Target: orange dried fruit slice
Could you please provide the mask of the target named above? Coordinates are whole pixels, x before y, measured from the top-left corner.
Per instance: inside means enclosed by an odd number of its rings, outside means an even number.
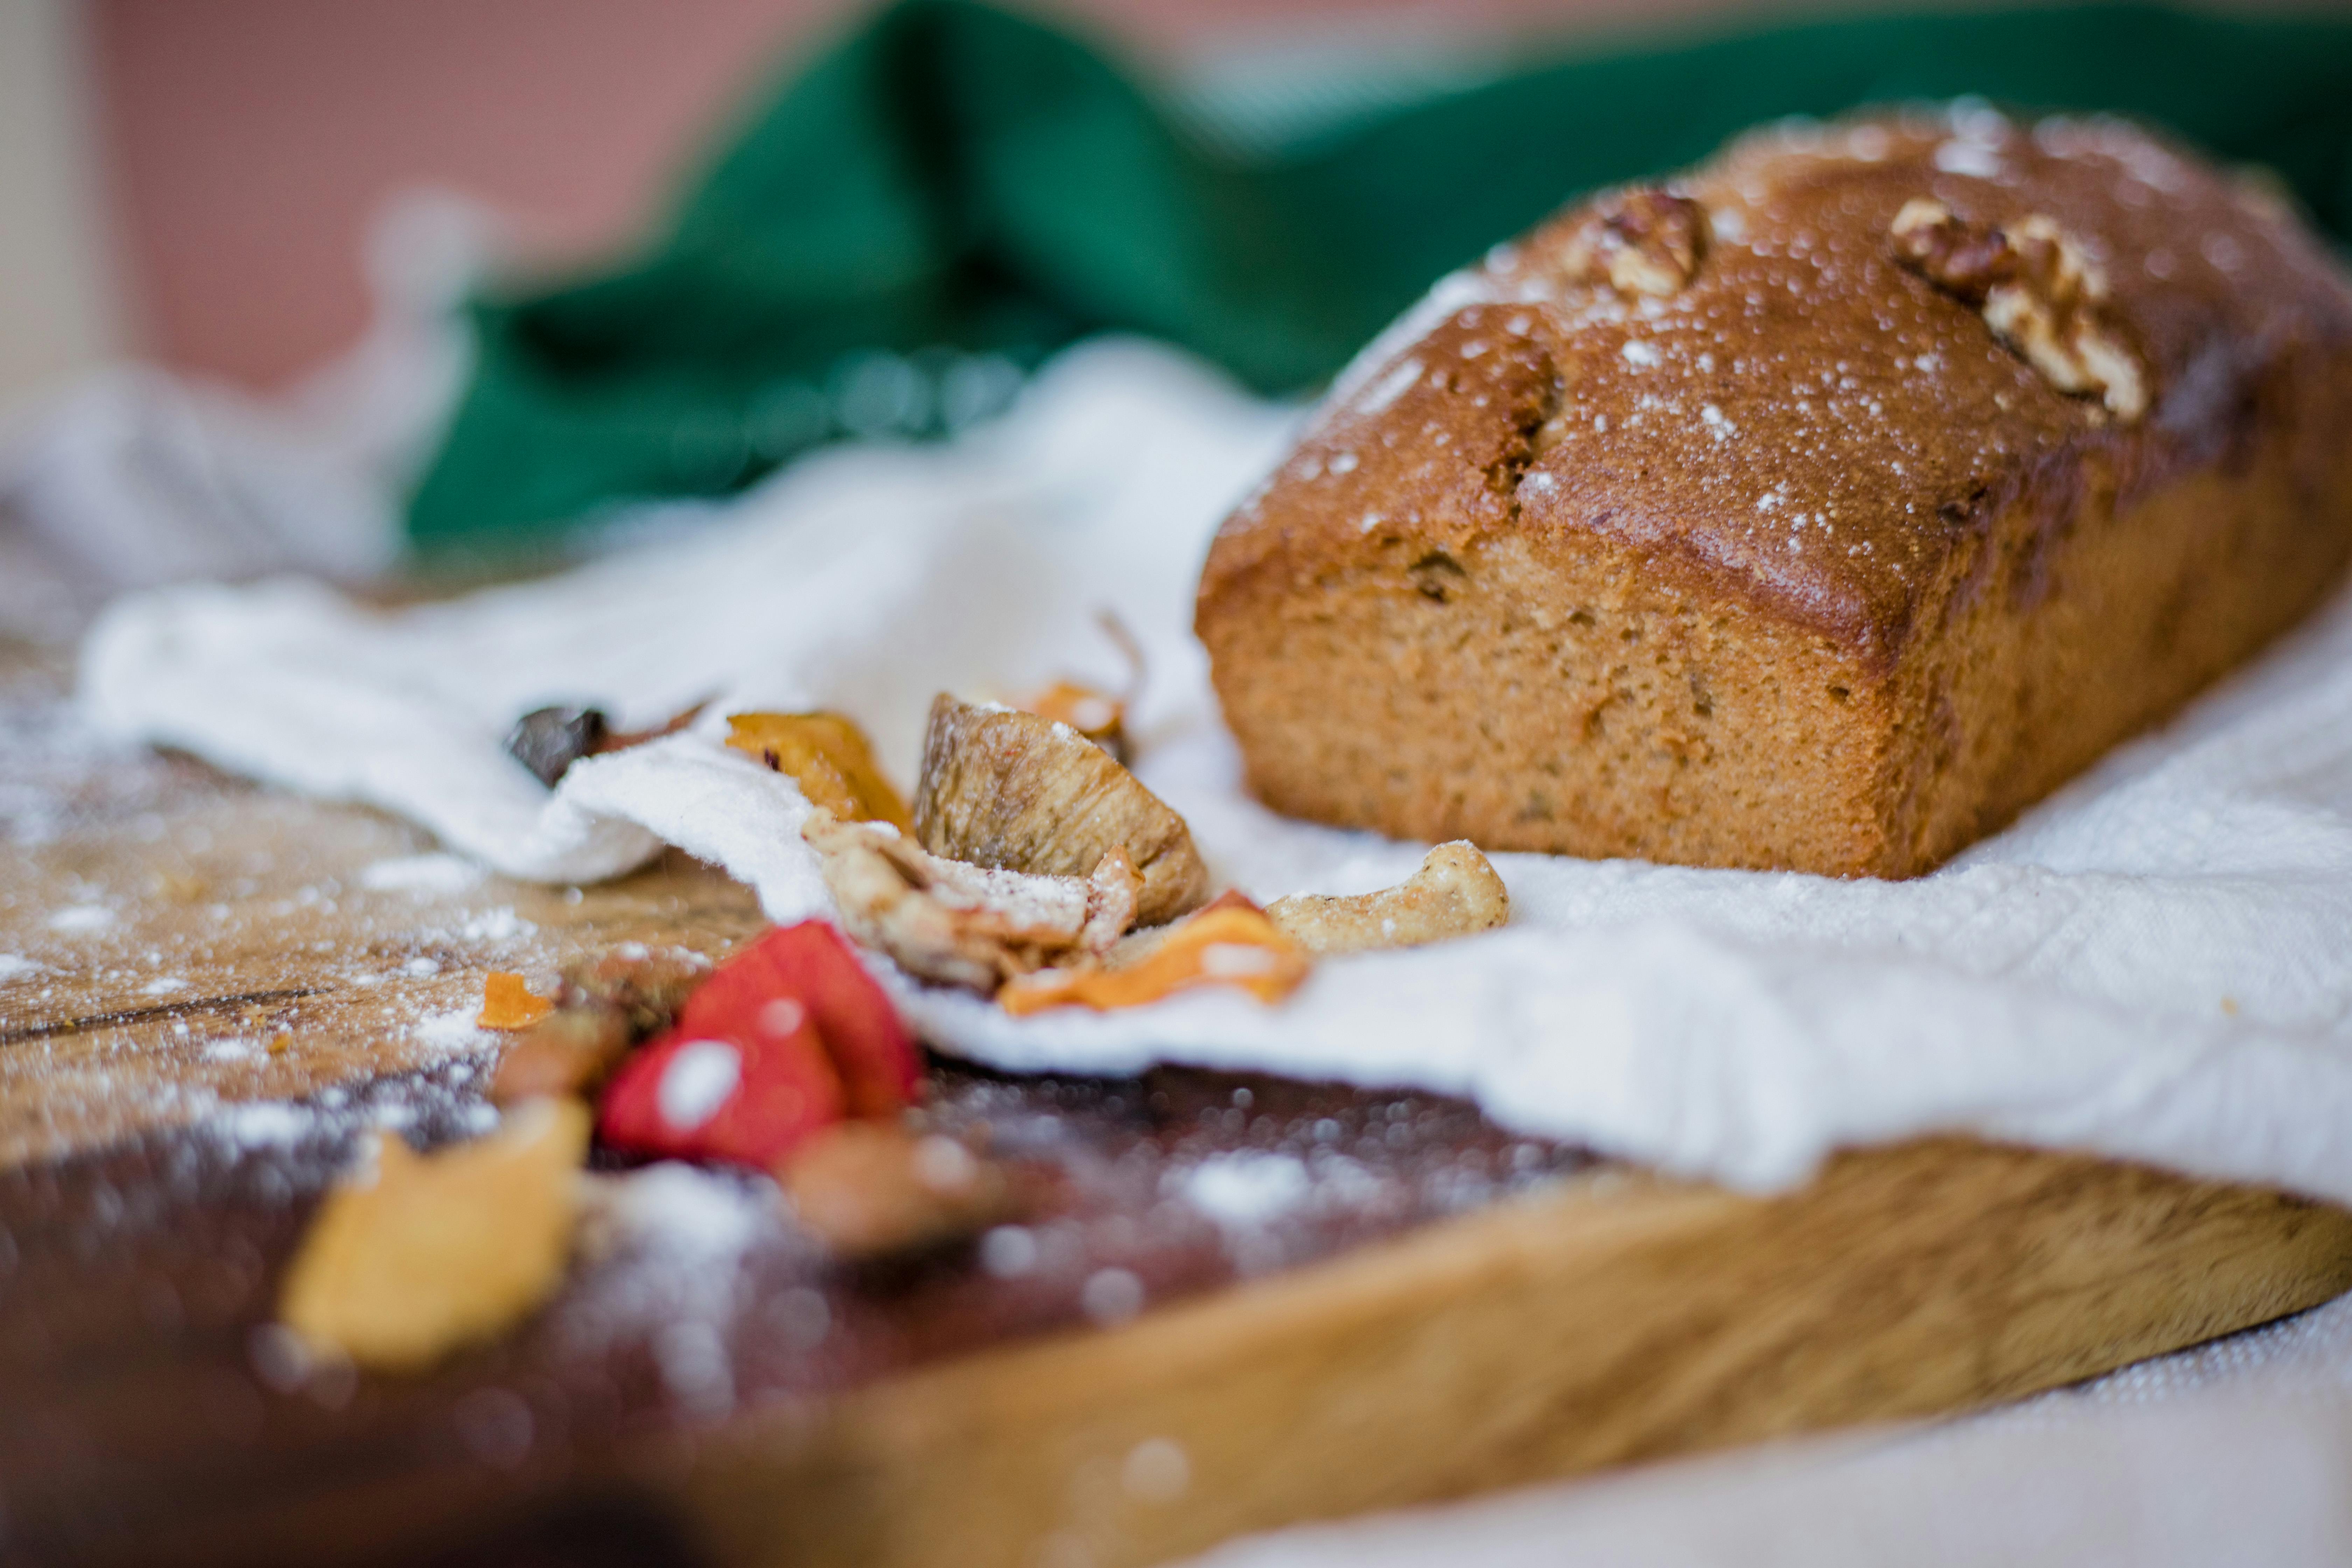
[[[842,820],[886,822],[912,837],[915,826],[906,803],[881,771],[866,735],[853,720],[832,712],[790,713],[754,712],[730,715],[728,745],[761,760],[770,767],[792,776],[812,805],[827,810]]]
[[[1066,680],[1059,680],[1018,705],[1022,710],[1066,725],[1088,740],[1101,746],[1124,765],[1130,761],[1124,729],[1125,702],[1107,693]]]
[[[1268,1005],[1285,999],[1311,971],[1311,959],[1253,905],[1221,900],[1171,928],[1131,961],[1097,968],[1048,970],[1011,981],[998,994],[1005,1011],[1020,1016],[1055,1006],[1076,1005],[1104,1010],[1145,1005],[1196,986],[1216,984],[1238,985]]]
[[[529,1027],[543,1020],[553,1008],[553,1000],[532,994],[521,974],[507,972],[491,972],[485,976],[484,1002],[477,1022],[481,1029],[511,1030]]]

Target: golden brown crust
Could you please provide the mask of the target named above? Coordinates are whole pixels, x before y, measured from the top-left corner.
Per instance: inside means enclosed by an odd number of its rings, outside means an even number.
[[[1268,486],[1226,521],[1203,574],[1198,624],[1255,786],[1281,809],[1419,837],[1696,862],[1903,875],[1928,868],[2179,702],[2309,607],[2352,548],[2352,472],[2337,449],[2352,412],[2352,296],[2326,256],[2275,203],[2112,121],[2012,125],[1985,110],[1761,132],[1674,188],[1705,217],[1694,235],[1673,201],[1623,193],[1562,215],[1440,291],[1454,307],[1347,384]]]

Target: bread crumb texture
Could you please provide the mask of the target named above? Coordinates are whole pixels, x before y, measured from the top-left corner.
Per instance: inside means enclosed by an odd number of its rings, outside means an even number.
[[[1905,878],[1929,870],[2181,703],[2308,611],[2335,582],[2352,540],[2352,289],[2318,243],[2275,197],[2112,119],[2018,121],[1965,102],[1945,111],[1770,127],[1667,185],[1602,194],[1448,280],[1347,374],[1295,453],[1220,530],[1202,581],[1196,622],[1254,790],[1280,812],[1416,839],[1691,864]],[[1928,211],[1950,220],[1932,256],[1914,231]]]

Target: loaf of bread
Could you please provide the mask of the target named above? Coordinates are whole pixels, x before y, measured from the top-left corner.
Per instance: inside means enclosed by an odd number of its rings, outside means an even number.
[[[2017,121],[1969,106],[1760,131],[1681,181],[1615,192],[1568,211],[1449,280],[1359,360],[1293,454],[1221,528],[1201,583],[1196,623],[1253,790],[1279,812],[1411,838],[1688,864],[1904,878],[1931,869],[2184,701],[2298,619],[2327,592],[2352,549],[2352,287],[2279,197],[2111,119]]]

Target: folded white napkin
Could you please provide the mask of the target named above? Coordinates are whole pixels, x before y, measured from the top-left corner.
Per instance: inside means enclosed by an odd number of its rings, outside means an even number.
[[[1906,884],[1497,856],[1516,904],[1507,930],[1433,948],[1330,961],[1285,1005],[1207,991],[1123,1014],[1062,1011],[1017,1021],[967,994],[899,986],[920,1027],[943,1046],[1005,1068],[1124,1073],[1167,1060],[1461,1093],[1504,1124],[1749,1187],[1793,1184],[1834,1147],[1954,1129],[2352,1198],[2352,607],[2338,603],[2250,671],[1938,874]],[[932,693],[1015,694],[1066,674],[1116,684],[1121,667],[1094,617],[1113,609],[1145,644],[1151,683],[1133,716],[1144,780],[1187,816],[1213,872],[1255,895],[1370,889],[1408,875],[1422,847],[1278,819],[1245,797],[1188,626],[1197,563],[1222,513],[1277,457],[1297,414],[1248,400],[1162,349],[1098,342],[1057,361],[1009,418],[946,447],[843,449],[800,464],[706,521],[554,579],[394,615],[370,614],[302,583],[163,590],[117,604],[85,646],[82,696],[99,722],[302,791],[374,803],[427,825],[451,847],[516,877],[582,882],[625,871],[668,841],[730,869],[779,921],[827,911],[793,784],[718,744],[730,709],[833,707],[857,717],[904,784]],[[593,700],[635,725],[716,696],[693,732],[576,765],[551,797],[500,749],[516,715],[557,700]]]

